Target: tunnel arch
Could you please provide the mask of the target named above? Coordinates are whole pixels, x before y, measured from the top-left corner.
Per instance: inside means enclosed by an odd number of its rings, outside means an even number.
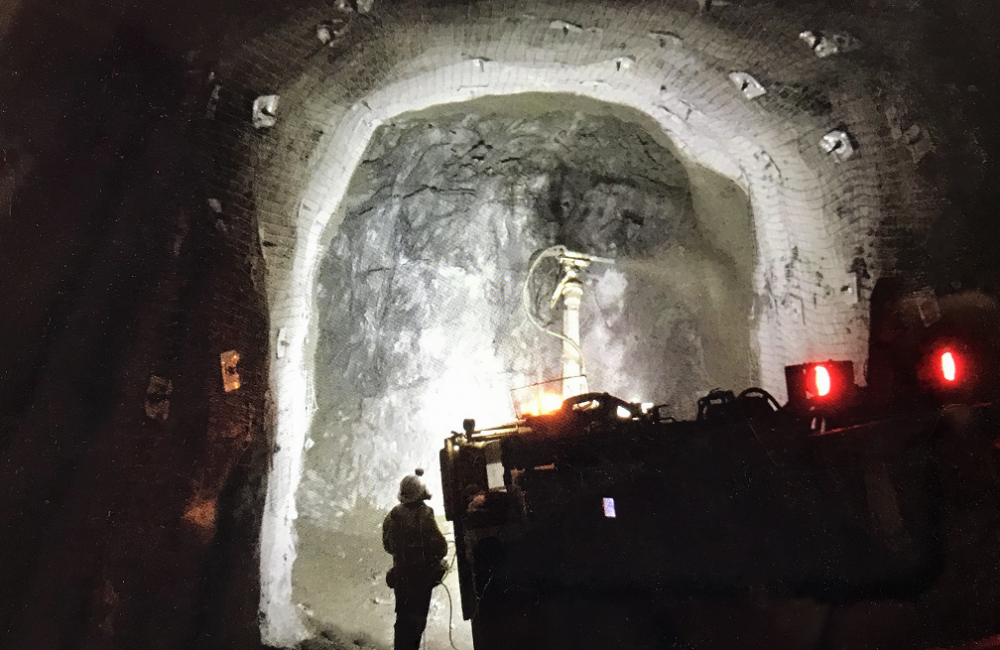
[[[688,159],[734,180],[750,195],[757,233],[758,266],[753,281],[758,298],[753,313],[762,384],[780,395],[783,365],[812,357],[851,358],[864,367],[867,289],[885,268],[891,268],[900,249],[919,239],[933,211],[932,190],[920,179],[912,153],[886,134],[885,102],[875,99],[879,83],[864,53],[818,59],[798,34],[818,21],[815,15],[738,4],[717,15],[698,15],[686,2],[605,6],[590,2],[510,3],[501,10],[486,3],[470,3],[463,15],[411,2],[362,14],[351,9],[344,13],[320,3],[303,9],[221,68],[223,81],[242,89],[220,110],[242,130],[254,95],[280,95],[276,126],[241,140],[249,163],[225,193],[257,218],[265,258],[273,347],[271,390],[276,405],[275,442],[261,542],[262,606],[264,641],[287,646],[305,635],[291,599],[291,567],[295,557],[294,500],[314,395],[308,361],[315,345],[312,293],[320,251],[342,217],[340,203],[355,166],[379,124],[406,112],[488,96],[529,92],[568,93],[648,114]],[[857,156],[840,163],[819,147],[822,136],[844,126],[859,146]],[[749,71],[771,90],[764,97],[748,101],[727,76],[733,71]],[[344,35],[327,46],[316,40],[316,27],[334,16],[348,24]],[[271,39],[282,43],[278,55],[258,46]],[[255,206],[241,199],[250,187]]]

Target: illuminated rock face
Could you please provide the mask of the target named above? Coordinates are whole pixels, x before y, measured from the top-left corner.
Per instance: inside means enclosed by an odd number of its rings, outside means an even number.
[[[615,267],[592,266],[584,295],[582,336],[591,388],[627,398],[675,404],[679,415],[690,415],[698,392],[720,385],[743,387],[751,373],[747,322],[751,306],[750,252],[720,240],[712,229],[724,222],[744,242],[752,238],[746,197],[720,177],[696,170],[696,176],[633,115],[602,114],[600,105],[546,94],[513,99],[473,102],[402,117],[379,129],[364,155],[345,198],[345,217],[324,253],[317,286],[316,405],[297,502],[299,543],[295,574],[296,600],[310,610],[313,624],[389,640],[385,621],[344,599],[348,593],[359,603],[388,597],[366,576],[380,573],[388,559],[379,552],[378,523],[393,502],[399,479],[417,466],[426,468],[428,485],[439,498],[437,453],[444,438],[468,416],[486,428],[513,419],[511,389],[561,376],[561,344],[533,327],[524,316],[522,290],[533,253],[555,244],[617,260]],[[559,275],[554,262],[539,265],[532,287],[540,316],[558,330],[561,315],[547,306]]]
[[[679,413],[690,414],[698,392],[748,376],[749,362],[708,365],[705,357],[747,346],[746,325],[750,308],[750,278],[737,278],[736,264],[701,231],[684,165],[639,126],[613,117],[558,110],[522,117],[471,113],[490,107],[487,103],[437,117],[410,117],[384,127],[368,149],[345,202],[350,207],[320,269],[318,297],[320,329],[315,368],[318,409],[298,503],[302,516],[320,527],[337,529],[346,511],[362,501],[390,507],[398,478],[418,466],[428,467],[431,484],[437,484],[436,453],[443,438],[467,416],[487,427],[513,418],[510,389],[560,377],[560,343],[534,329],[523,313],[522,289],[533,253],[555,244],[619,260],[615,267],[594,266],[585,294],[582,335],[592,390],[605,390],[626,398],[675,404]],[[534,285],[539,311],[558,330],[560,313],[547,307],[558,277],[554,264],[539,266]],[[719,347],[718,308],[742,325],[743,335]],[[736,204],[745,214],[712,216],[746,225],[745,204]],[[712,336],[708,355],[703,341]]]

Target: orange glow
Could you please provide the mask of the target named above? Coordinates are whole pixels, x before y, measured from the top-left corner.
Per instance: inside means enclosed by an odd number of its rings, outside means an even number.
[[[558,410],[562,405],[562,400],[560,396],[546,393],[541,395],[539,399],[539,412],[544,413],[552,412]]]
[[[215,525],[216,511],[216,501],[200,497],[195,497],[189,504],[183,516],[184,519],[202,528],[209,528]]]
[[[822,365],[818,365],[814,367],[814,380],[817,396],[824,397],[830,394],[832,386],[831,376],[828,369]]]
[[[228,393],[239,389],[241,385],[240,376],[237,369],[237,365],[240,359],[239,353],[235,350],[231,350],[226,352],[221,353],[220,357],[223,385],[224,391]]]
[[[957,377],[957,369],[955,357],[949,350],[941,354],[940,358],[942,377],[949,382],[954,382]]]
[[[553,412],[560,409],[562,405],[562,399],[559,395],[548,393],[543,393],[535,400],[525,403],[521,408],[522,417],[527,416],[536,416],[542,414]]]

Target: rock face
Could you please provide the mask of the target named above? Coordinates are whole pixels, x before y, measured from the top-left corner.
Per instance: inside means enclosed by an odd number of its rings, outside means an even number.
[[[415,466],[427,466],[432,486],[440,441],[467,416],[488,427],[512,418],[510,389],[560,377],[560,343],[530,325],[522,309],[522,288],[533,253],[555,244],[621,261],[615,267],[592,266],[582,312],[582,333],[591,389],[608,391],[623,397],[676,404],[681,414],[689,414],[697,393],[728,377],[711,377],[706,369],[702,322],[716,319],[705,307],[718,292],[739,293],[726,276],[726,260],[700,233],[683,164],[636,125],[612,117],[557,111],[524,119],[502,114],[441,115],[438,119],[412,118],[384,127],[354,179],[351,206],[323,264],[320,279],[321,328],[317,352],[317,413],[300,501],[301,513],[327,527],[362,500],[390,506],[398,479]],[[561,315],[547,304],[559,276],[555,262],[541,264],[532,288],[538,313],[558,330]]]
[[[717,196],[732,191],[703,178],[692,186],[682,162],[635,123],[576,111],[487,105],[478,112],[413,116],[382,127],[354,178],[345,216],[320,270],[317,310],[321,313],[316,355],[317,409],[298,498],[300,545],[296,576],[299,599],[324,626],[371,631],[383,627],[336,598],[336,591],[374,590],[372,598],[381,598],[378,582],[364,576],[379,574],[377,529],[384,511],[394,503],[398,479],[418,466],[425,467],[432,492],[438,493],[437,452],[443,440],[467,416],[484,426],[502,424],[514,417],[510,389],[561,376],[561,343],[533,327],[523,313],[522,291],[533,253],[555,244],[617,260],[616,266],[592,266],[585,292],[581,328],[590,386],[627,398],[676,404],[678,415],[690,415],[698,392],[749,377],[750,278],[699,224],[698,206],[716,211],[708,221],[727,223],[725,211],[746,206]],[[537,315],[558,330],[562,314],[548,305],[559,274],[554,261],[541,262],[531,288]],[[726,328],[739,333],[719,349]],[[329,602],[339,602],[337,611],[319,611]],[[745,212],[732,222],[749,222]],[[322,549],[338,548],[337,558]]]

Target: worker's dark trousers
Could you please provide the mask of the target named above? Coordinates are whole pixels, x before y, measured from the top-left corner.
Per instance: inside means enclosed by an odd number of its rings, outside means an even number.
[[[433,585],[425,580],[413,581],[401,580],[394,590],[396,617],[394,643],[394,650],[418,650],[426,625]]]

